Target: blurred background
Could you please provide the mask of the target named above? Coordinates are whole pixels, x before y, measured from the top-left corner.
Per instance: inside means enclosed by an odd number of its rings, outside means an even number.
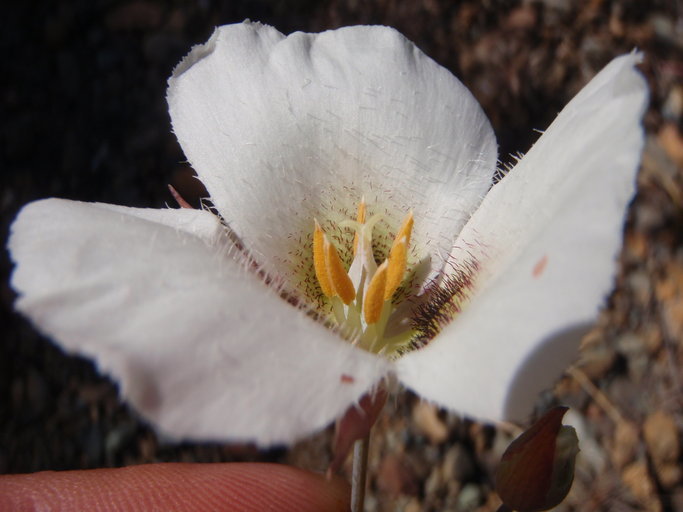
[[[462,79],[483,106],[499,139],[501,163],[512,162],[511,154],[526,151],[568,100],[611,58],[637,48],[646,54],[642,69],[651,87],[651,104],[645,119],[647,139],[637,195],[629,214],[616,289],[593,329],[583,341],[580,360],[559,382],[555,390],[539,398],[539,408],[558,402],[572,407],[571,420],[578,429],[582,448],[573,492],[558,510],[661,511],[683,510],[681,435],[683,424],[683,3],[678,0],[649,1],[627,0],[450,1],[442,0],[240,0],[234,1],[76,0],[7,2],[0,23],[0,84],[0,238],[6,241],[10,222],[24,203],[51,196],[143,207],[161,207],[172,202],[166,187],[169,182],[195,203],[203,193],[171,132],[165,99],[166,79],[192,45],[206,41],[216,26],[251,19],[271,24],[285,34],[299,30],[313,32],[354,24],[382,24],[397,28],[426,53]],[[12,311],[14,292],[7,286],[12,264],[4,250],[0,254],[0,473],[106,467],[157,461],[272,460],[323,471],[329,461],[329,430],[293,447],[260,452],[250,446],[172,443],[160,438],[117,398],[116,386],[98,374],[89,361],[66,356]],[[493,511],[499,503],[492,491],[492,471],[515,429],[498,430],[445,413],[404,393],[390,400],[374,431],[370,462],[368,510]]]

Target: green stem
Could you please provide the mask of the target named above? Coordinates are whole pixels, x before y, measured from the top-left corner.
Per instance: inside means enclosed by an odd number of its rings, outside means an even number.
[[[354,447],[353,465],[352,469],[351,512],[363,512],[366,486],[368,454],[369,448],[369,435],[355,442]]]

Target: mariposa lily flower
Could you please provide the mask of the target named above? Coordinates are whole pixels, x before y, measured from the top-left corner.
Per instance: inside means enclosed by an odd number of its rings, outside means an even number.
[[[393,29],[382,27],[352,27],[316,34],[295,33],[286,37],[270,26],[247,22],[218,28],[207,43],[196,47],[180,64],[169,81],[168,98],[173,127],[187,158],[208,190],[214,210],[142,209],[50,199],[26,205],[13,225],[9,247],[16,265],[11,284],[20,293],[15,306],[67,351],[88,356],[120,384],[120,393],[146,418],[165,433],[182,438],[253,441],[261,445],[290,442],[329,424],[385,378],[393,376],[427,400],[472,417],[490,421],[525,418],[538,391],[555,379],[576,354],[577,330],[590,325],[613,281],[626,206],[632,196],[644,136],[640,124],[647,96],[644,78],[633,68],[640,58],[636,53],[616,58],[571,101],[535,145],[499,183],[491,187],[498,161],[493,131],[477,102],[460,82]]]

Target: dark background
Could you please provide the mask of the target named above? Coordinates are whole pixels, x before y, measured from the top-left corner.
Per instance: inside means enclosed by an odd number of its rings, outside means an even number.
[[[637,47],[647,55],[642,68],[651,86],[651,106],[645,120],[649,138],[637,198],[630,216],[618,287],[587,343],[582,371],[598,386],[594,390],[567,376],[554,395],[574,407],[585,423],[584,437],[592,444],[566,509],[598,510],[683,510],[682,476],[670,468],[680,462],[683,311],[683,143],[681,137],[683,99],[683,5],[677,1],[443,1],[357,0],[225,1],[86,0],[61,2],[7,2],[0,23],[0,81],[3,90],[0,99],[0,238],[6,241],[9,225],[19,209],[29,201],[50,196],[156,208],[172,202],[165,185],[171,183],[193,202],[202,195],[170,130],[165,98],[166,78],[192,45],[206,41],[215,26],[250,19],[272,24],[285,34],[298,30],[315,32],[352,24],[381,24],[395,27],[464,82],[482,104],[498,136],[502,163],[511,162],[510,154],[525,151],[567,101],[611,58]],[[0,254],[0,473],[104,467],[160,461],[277,460],[320,469],[326,463],[328,434],[288,451],[282,449],[264,453],[247,446],[166,444],[116,399],[116,387],[98,375],[89,362],[67,357],[12,311],[13,293],[7,283],[12,266],[5,251]],[[371,457],[370,505],[385,510],[411,506],[425,509],[492,510],[490,472],[507,435],[431,409],[426,424],[415,397],[404,395],[395,400],[376,429],[377,447]],[[652,437],[670,439],[667,449],[653,447]],[[444,426],[446,434],[436,437],[434,424]],[[601,394],[619,414],[605,406]],[[644,491],[637,481],[650,483]]]

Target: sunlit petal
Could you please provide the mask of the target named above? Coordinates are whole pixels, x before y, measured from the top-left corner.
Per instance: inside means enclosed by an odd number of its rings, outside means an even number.
[[[68,351],[95,358],[100,369],[119,382],[122,394],[136,410],[166,433],[180,438],[245,440],[265,445],[290,441],[324,427],[354,403],[384,375],[387,363],[342,341],[339,336],[280,298],[243,265],[224,237],[224,229],[213,214],[196,210],[143,210],[51,199],[26,205],[13,225],[9,248],[17,265],[11,283],[19,293],[16,308],[33,320],[43,332],[57,340]]]
[[[613,283],[616,258],[620,247],[626,207],[633,194],[643,139],[641,120],[648,97],[644,78],[634,68],[640,57],[634,53],[614,60],[570,102],[539,141],[508,175],[493,188],[461,234],[451,258],[456,266],[466,262],[474,267],[471,303],[424,349],[408,354],[398,362],[400,379],[419,394],[442,405],[482,419],[524,419],[539,391],[558,377],[576,355],[578,332],[592,323]]]
[[[353,218],[362,196],[366,198],[370,215],[380,212],[395,234],[409,208],[415,213],[414,239],[411,246],[440,265],[458,233],[490,185],[496,161],[496,144],[490,125],[476,101],[455,77],[431,60],[395,30],[385,27],[349,27],[317,34],[294,33],[287,37],[268,26],[248,22],[218,28],[208,43],[197,48],[179,65],[169,83],[168,99],[174,130],[190,162],[209,192],[218,210],[268,272],[280,274],[292,289],[296,285],[292,270],[301,254],[296,243],[311,230],[312,218],[317,218],[327,232],[330,223]]]

